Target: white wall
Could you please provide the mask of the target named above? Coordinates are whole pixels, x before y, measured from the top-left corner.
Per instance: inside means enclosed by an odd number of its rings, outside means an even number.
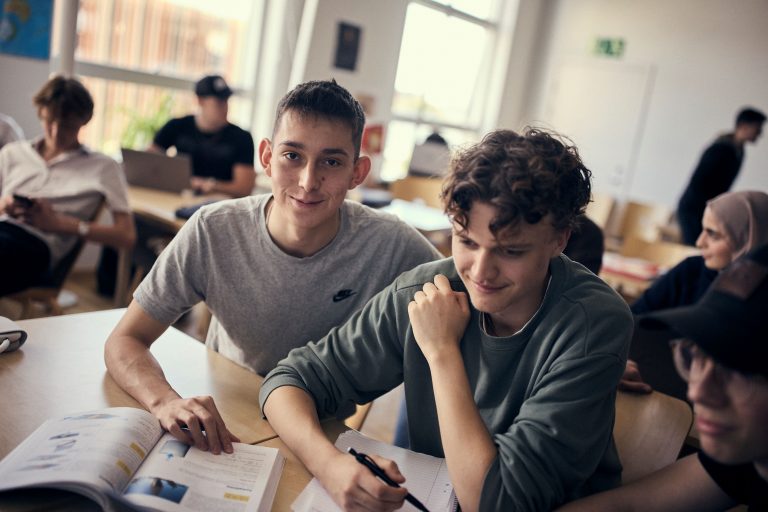
[[[765,23],[768,18],[768,3],[764,0],[650,0],[550,0],[528,17],[540,35],[530,38],[532,50],[528,55],[532,64],[526,90],[508,88],[501,124],[514,128],[533,121],[551,122],[552,108],[548,100],[563,92],[555,88],[570,86],[558,80],[562,71],[570,66],[601,65],[650,70],[649,92],[634,131],[632,126],[626,127],[634,153],[628,156],[630,168],[625,175],[626,197],[674,206],[703,148],[720,132],[731,129],[736,112],[744,105],[751,105],[768,112],[768,60],[765,56],[768,40]],[[734,189],[756,188],[768,190],[768,140],[747,148],[745,162]],[[605,58],[591,56],[591,48],[596,37],[622,37],[626,42],[625,56],[618,62],[611,63]],[[589,139],[610,139],[611,134],[591,133]],[[522,99],[524,107],[520,109],[510,108]],[[591,147],[588,152],[600,151],[600,147]]]
[[[407,5],[407,0],[306,0],[302,30],[299,40],[296,59],[291,77],[291,86],[307,80],[325,80],[334,78],[355,97],[370,96],[374,101],[372,111],[366,112],[368,124],[379,123],[386,125],[389,120],[398,61]],[[361,38],[356,69],[352,71],[333,67],[337,36],[337,26],[340,21],[361,27]],[[375,157],[373,173],[377,173],[381,162]]]
[[[405,0],[317,0],[316,17],[312,21],[311,35],[305,48],[298,48],[296,53],[307,52],[303,63],[297,58],[297,63],[302,69],[294,70],[293,77],[301,81],[334,78],[354,95],[372,95],[375,99],[375,105],[369,119],[374,122],[388,119],[392,96],[407,4]],[[362,32],[356,71],[335,68],[333,64],[337,34],[337,25],[340,21],[361,27]]]
[[[7,55],[0,55],[0,104],[0,112],[9,115],[15,119],[24,131],[25,137],[32,137],[40,134],[41,130],[36,111],[32,102],[32,98],[35,93],[45,82],[48,78],[49,70],[49,61],[43,60],[15,57]]]

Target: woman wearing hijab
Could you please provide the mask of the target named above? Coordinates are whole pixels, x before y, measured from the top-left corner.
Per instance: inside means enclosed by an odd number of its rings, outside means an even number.
[[[703,296],[720,271],[732,262],[752,249],[768,243],[768,194],[760,191],[740,191],[721,194],[708,202],[703,215],[702,224],[703,229],[696,242],[696,246],[701,250],[701,255],[687,258],[659,278],[630,308],[635,315],[694,304]],[[619,388],[626,391],[650,392],[652,388],[641,376],[637,363],[629,359]],[[684,384],[680,381],[665,390],[668,394],[676,395],[673,390],[681,386],[684,398]]]
[[[724,193],[709,201],[703,215],[702,222],[703,229],[696,242],[696,247],[701,250],[701,255],[687,258],[659,278],[630,308],[635,315],[670,308],[694,304],[706,291],[719,272],[731,262],[752,249],[768,242],[768,194],[760,191],[741,191]]]

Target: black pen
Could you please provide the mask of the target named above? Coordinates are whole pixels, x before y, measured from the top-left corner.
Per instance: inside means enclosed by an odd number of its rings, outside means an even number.
[[[368,455],[358,452],[350,446],[347,450],[350,454],[354,456],[357,461],[365,466],[376,476],[382,480],[391,487],[400,488],[400,485],[389,477],[382,468],[377,465]],[[409,502],[418,509],[424,512],[429,512],[429,510],[416,498],[409,492],[404,499]]]

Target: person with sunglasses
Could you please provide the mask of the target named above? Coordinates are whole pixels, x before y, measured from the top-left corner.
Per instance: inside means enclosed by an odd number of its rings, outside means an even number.
[[[631,484],[572,503],[559,510],[567,512],[610,510],[615,511],[691,511],[726,510],[738,504],[748,505],[750,511],[768,510],[768,353],[768,244],[752,251],[723,270],[700,301],[694,305],[657,312],[640,318],[641,325],[654,329],[663,329],[675,338],[671,343],[677,369],[688,384],[688,397],[692,401],[702,451],[680,459],[673,464]]]

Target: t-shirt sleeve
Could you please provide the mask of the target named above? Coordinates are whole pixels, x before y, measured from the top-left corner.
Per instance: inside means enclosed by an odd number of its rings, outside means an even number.
[[[150,272],[135,291],[134,298],[148,314],[158,321],[169,325],[176,321],[181,315],[206,297],[207,279],[210,269],[205,266],[215,259],[210,258],[210,244],[206,232],[204,219],[199,210],[187,221],[168,246],[163,250]]]
[[[320,417],[333,416],[350,401],[360,404],[370,402],[403,382],[403,352],[398,331],[408,322],[407,313],[403,316],[395,306],[393,296],[397,281],[376,295],[360,310],[341,326],[333,328],[323,339],[292,350],[266,377],[260,390],[259,401],[262,408],[270,393],[276,388],[287,385],[301,388],[312,396]]]
[[[630,312],[603,311],[600,318],[585,321],[581,334],[564,332],[559,336],[575,338],[562,346],[599,347],[587,350],[585,355],[555,361],[548,372],[531,384],[534,388],[530,397],[526,399],[508,430],[492,437],[499,451],[485,476],[480,510],[503,510],[532,511],[547,510],[577,497],[572,490],[580,489],[582,494],[606,489],[617,484],[620,465],[615,449],[611,449],[616,390],[625,365],[626,355],[618,356],[615,347],[622,343],[628,348],[632,327]],[[588,480],[593,487],[586,490],[584,483]],[[579,341],[577,337],[586,337],[586,343]]]
[[[239,164],[243,164],[252,166],[254,165],[255,149],[252,135],[248,132],[244,130],[240,130],[240,134],[238,138],[238,143],[234,159],[234,163]]]
[[[156,133],[153,139],[154,144],[162,148],[167,149],[174,145],[178,136],[180,119],[171,119]]]

